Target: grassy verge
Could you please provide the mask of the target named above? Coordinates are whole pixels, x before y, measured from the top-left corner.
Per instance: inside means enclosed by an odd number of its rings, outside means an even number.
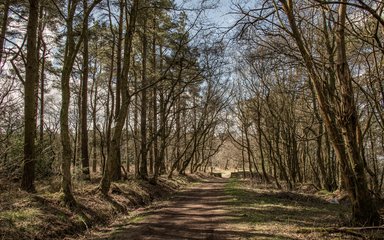
[[[344,225],[347,220],[349,212],[349,206],[341,204],[331,204],[319,196],[282,191],[271,188],[257,187],[250,188],[248,182],[241,182],[235,179],[231,179],[226,185],[225,192],[232,197],[228,204],[229,210],[238,216],[236,223],[236,228],[248,229],[248,231],[257,232],[259,236],[265,236],[257,239],[375,239],[379,236],[377,232],[375,233],[353,234],[346,232],[337,232],[332,230]]]
[[[160,178],[159,183],[155,186],[143,181],[132,180],[115,183],[112,186],[110,195],[106,198],[95,190],[98,185],[98,180],[91,183],[86,183],[82,182],[75,185],[74,192],[75,197],[79,205],[75,210],[71,210],[61,204],[61,195],[57,186],[60,186],[59,179],[37,183],[38,194],[30,194],[19,190],[16,184],[9,183],[9,185],[5,191],[0,192],[0,240],[49,239],[62,239],[67,236],[79,234],[96,225],[105,225],[111,222],[115,219],[120,216],[128,215],[132,210],[149,205],[154,200],[165,199],[180,188],[190,183],[193,179],[185,177],[176,177],[172,180],[165,178]],[[141,221],[139,217],[133,221]]]

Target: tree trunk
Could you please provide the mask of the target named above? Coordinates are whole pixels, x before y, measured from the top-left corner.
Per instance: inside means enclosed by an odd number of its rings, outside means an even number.
[[[166,139],[166,118],[164,94],[163,84],[160,82],[161,85],[159,91],[160,98],[159,101],[159,120],[160,122],[159,131],[160,147],[159,152],[157,157],[155,157],[154,172],[153,177],[150,181],[155,184],[157,181],[158,176],[160,175],[162,166],[163,166],[165,157]],[[160,47],[160,52],[159,59],[160,63],[159,70],[161,73],[163,70],[163,52],[161,44]]]
[[[119,5],[120,10],[119,17],[119,23],[117,45],[117,51],[116,56],[117,54],[116,63],[117,67],[116,80],[116,89],[115,96],[116,100],[114,116],[115,122],[119,114],[122,106],[121,102],[123,87],[122,88],[123,81],[122,79],[124,78],[122,68],[122,47],[123,35],[124,13],[125,5],[123,0],[120,0]],[[116,181],[121,179],[121,137],[116,141],[119,142],[119,146],[114,149],[115,153],[113,154],[117,157],[112,158],[111,177],[111,181]],[[111,76],[113,75],[113,71],[111,71]],[[113,111],[112,108],[111,115]],[[122,135],[122,133],[119,134]]]
[[[116,62],[117,66],[116,83],[116,101],[115,116],[118,116],[119,114],[121,102],[121,88],[122,68],[122,48],[123,34],[124,14],[124,9],[125,7],[124,0],[120,0],[119,3],[120,12],[119,17],[118,29],[117,50],[117,57]]]
[[[76,205],[75,200],[72,194],[71,171],[70,171],[72,152],[70,139],[69,132],[68,115],[70,100],[70,88],[69,84],[71,69],[71,67],[66,58],[65,61],[62,74],[61,84],[62,94],[62,102],[60,116],[60,128],[61,142],[63,151],[62,156],[62,190],[64,194],[64,203],[70,206]]]
[[[158,147],[158,126],[157,114],[158,110],[157,105],[157,86],[156,84],[153,88],[153,117],[153,146],[153,154],[154,160],[155,162],[158,157],[159,152]],[[152,65],[153,73],[152,81],[155,82],[156,80],[157,74],[157,67],[156,60],[157,62],[156,53],[156,31],[153,32],[152,53],[153,61]],[[153,22],[153,26],[155,30],[156,28],[156,18],[154,17]],[[155,166],[153,166],[154,170]]]
[[[147,21],[145,17],[144,22],[144,30],[142,38],[143,49],[142,58],[142,79],[141,88],[142,86],[141,95],[141,123],[140,127],[141,137],[141,158],[139,175],[141,179],[148,179],[147,160],[147,155],[148,151],[147,146],[147,100],[147,87],[148,83],[147,76],[147,54],[148,50],[147,29]]]
[[[348,182],[347,186],[351,196],[352,204],[352,217],[356,224],[361,225],[376,225],[380,224],[380,216],[377,210],[377,208],[368,189],[364,169],[364,163],[362,158],[360,148],[362,148],[364,144],[359,145],[358,133],[360,128],[359,126],[357,110],[353,92],[352,79],[349,68],[346,54],[345,31],[347,1],[343,0],[339,7],[339,14],[338,29],[336,35],[336,42],[337,56],[336,71],[340,86],[341,104],[339,111],[340,116],[337,123],[341,126],[341,130],[345,145],[346,156],[343,156],[342,166],[346,176],[344,178],[348,178]]]
[[[260,153],[261,163],[263,175],[263,177],[266,183],[270,183],[270,181],[268,175],[266,171],[265,164],[265,160],[263,151],[262,140],[262,135],[261,120],[261,116],[260,111],[261,113],[260,104],[258,100],[258,107],[257,105],[258,111],[257,123],[258,139],[258,145]]]
[[[114,90],[112,86],[113,82],[114,70],[113,72],[115,61],[115,45],[117,44],[112,44],[111,52],[112,54],[110,60],[110,70],[108,82],[107,104],[106,109],[106,138],[107,156],[110,151],[111,141],[112,127],[113,119],[117,117],[117,115],[114,115],[114,109],[121,107],[115,107],[115,97]],[[112,160],[112,166],[111,181],[116,181],[118,176],[120,179],[120,166],[117,162],[121,159],[118,152],[118,157]],[[109,12],[110,26],[113,37],[113,43],[115,43],[116,39],[113,29],[112,17],[111,16],[112,12],[110,10]],[[116,81],[120,82],[121,70],[118,70],[116,77]],[[116,86],[116,92],[120,93],[120,86]],[[105,170],[105,160],[102,170],[103,174]],[[116,170],[116,166],[119,168]]]
[[[111,183],[112,163],[118,158],[117,153],[119,151],[122,132],[124,126],[130,100],[128,85],[128,75],[130,67],[131,56],[132,46],[132,42],[135,31],[137,12],[138,10],[139,0],[134,0],[132,4],[130,17],[129,22],[126,33],[124,46],[124,60],[123,64],[121,84],[122,92],[122,102],[121,109],[115,121],[110,147],[106,164],[106,169],[104,170],[102,179],[100,185],[101,192],[105,195],[107,195],[109,191]]]
[[[92,141],[93,147],[93,152],[92,167],[92,171],[94,174],[97,170],[97,139],[96,135],[97,127],[97,102],[98,88],[96,80],[96,78],[94,78],[93,81],[94,87],[93,106],[92,112],[93,128],[93,137]]]
[[[330,115],[332,112],[331,106],[325,94],[320,77],[316,74],[315,66],[307,48],[306,48],[301,34],[297,26],[293,10],[293,5],[292,0],[288,0],[288,2],[282,0],[283,5],[283,9],[287,15],[289,23],[291,27],[292,33],[302,56],[312,82],[324,123],[327,129],[331,142],[341,166],[343,179],[350,197],[352,204],[352,219],[355,225],[376,225],[380,223],[380,216],[368,190],[364,172],[364,166],[361,158],[358,144],[356,133],[358,125],[357,112],[353,94],[352,81],[349,70],[346,57],[345,40],[344,32],[346,16],[346,0],[342,0],[342,4],[339,5],[338,24],[338,29],[336,37],[338,58],[336,65],[337,76],[340,86],[340,106],[336,111],[338,121],[335,123]]]
[[[88,141],[88,128],[87,124],[88,96],[88,78],[89,66],[88,33],[88,20],[85,20],[84,29],[83,28],[84,33],[83,48],[83,67],[82,78],[81,101],[81,151],[82,171],[82,175],[84,180],[90,180],[89,158]],[[88,7],[86,2],[89,0],[83,0],[83,4],[84,12],[86,12]]]
[[[130,147],[129,142],[130,138],[129,137],[129,126],[130,118],[130,114],[128,114],[126,121],[126,140],[125,138],[126,144],[126,166],[127,176],[128,178],[128,174],[130,171],[130,153],[129,155],[130,150],[129,145]]]
[[[140,152],[138,140],[139,131],[138,128],[138,102],[139,98],[138,94],[135,95],[134,104],[134,114],[133,112],[134,118],[134,125],[133,129],[134,133],[134,151],[135,161],[134,159],[135,167],[135,177],[139,177],[139,172],[140,158],[139,160],[140,155],[139,152]],[[138,77],[135,70],[134,70],[133,76],[134,80],[134,91],[137,92],[138,90]],[[135,63],[133,60],[133,68],[135,69]]]
[[[40,126],[39,133],[39,137],[40,145],[42,146],[44,138],[44,123],[45,99],[44,90],[45,92],[45,65],[46,61],[45,54],[46,56],[47,47],[43,37],[43,33],[44,27],[39,28],[39,40],[43,49],[42,54],[42,58],[40,74],[40,119],[39,128]],[[44,14],[43,13],[43,8],[41,5],[40,10],[40,15]]]
[[[39,0],[31,0],[30,2],[28,23],[27,28],[27,55],[26,74],[24,88],[24,164],[21,184],[21,188],[26,191],[31,192],[35,191],[34,183],[35,177],[35,163],[36,151],[35,146],[36,124],[36,105],[35,90],[39,75],[38,76],[39,67],[37,43],[37,33],[39,18]]]
[[[8,24],[8,17],[10,5],[10,0],[5,0],[4,4],[4,8],[1,31],[0,36],[0,69],[2,65],[2,61],[4,50],[5,37]],[[35,24],[37,25],[37,21]],[[37,0],[36,2],[38,2]],[[32,5],[32,2],[31,3]]]

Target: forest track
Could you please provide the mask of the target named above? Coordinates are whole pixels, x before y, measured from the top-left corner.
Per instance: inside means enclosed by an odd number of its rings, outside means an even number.
[[[207,239],[211,240],[252,239],[263,240],[281,239],[296,240],[339,239],[384,239],[382,232],[378,231],[368,231],[358,235],[343,231],[332,231],[340,225],[342,215],[348,213],[348,206],[331,204],[319,196],[286,191],[277,189],[270,185],[254,185],[248,180],[217,178],[210,178],[191,185],[185,189],[173,195],[170,199],[157,202],[146,208],[138,209],[123,217],[117,219],[109,226],[96,228],[77,240],[91,239],[96,240],[129,240],[200,240]]]
[[[169,201],[165,201],[156,206],[151,210],[145,210],[141,213],[123,223],[125,221],[118,221],[107,229],[103,229],[85,238],[97,240],[106,239],[112,239],[116,240],[123,239],[135,239],[139,240],[154,239],[228,239],[247,239],[251,233],[247,231],[235,230],[230,224],[239,217],[227,209],[233,196],[226,193],[225,187],[228,182],[226,179],[209,179],[202,183],[195,184],[188,188],[174,195]]]

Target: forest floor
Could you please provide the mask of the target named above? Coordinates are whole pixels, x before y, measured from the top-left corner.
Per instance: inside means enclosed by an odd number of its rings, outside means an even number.
[[[188,176],[177,176],[172,179],[161,177],[157,185],[152,185],[145,181],[133,180],[126,180],[112,184],[110,193],[108,197],[103,196],[98,189],[99,179],[93,179],[92,182],[73,181],[74,195],[78,204],[76,208],[70,209],[62,203],[62,195],[60,192],[60,179],[57,177],[49,180],[39,181],[36,183],[37,193],[27,193],[19,189],[18,182],[13,182],[4,178],[0,177],[0,240],[55,239],[60,239],[78,234],[83,234],[90,229],[100,225],[109,225],[118,216],[131,216],[135,209],[141,209],[156,200],[164,200],[184,187],[196,181],[201,181],[201,177],[196,175]]]
[[[71,210],[62,205],[58,179],[37,183],[37,194],[30,194],[19,190],[16,183],[0,182],[0,240],[49,239],[86,240],[123,239],[176,239],[322,239],[384,239],[384,231],[348,228],[348,219],[351,207],[346,200],[334,205],[329,201],[335,197],[334,193],[302,188],[297,191],[285,191],[277,189],[272,186],[248,180],[209,177],[205,175],[191,175],[182,177],[178,176],[171,180],[162,177],[156,186],[143,181],[131,180],[114,183],[109,197],[104,197],[96,190],[99,182],[95,178],[92,183],[75,182],[74,193],[79,204],[78,208]]]
[[[348,218],[349,208],[348,204],[332,204],[326,200],[329,196],[322,193],[316,195],[293,192],[287,192],[271,188],[267,185],[254,185],[250,182],[233,179],[215,179],[207,179],[202,183],[194,184],[166,201],[155,202],[148,207],[136,211],[129,216],[124,216],[117,219],[111,225],[94,229],[78,239],[90,239],[97,240],[112,239],[116,240],[131,239],[143,240],[148,239],[248,239],[384,239],[383,232],[375,231],[364,231],[341,227],[345,225]]]

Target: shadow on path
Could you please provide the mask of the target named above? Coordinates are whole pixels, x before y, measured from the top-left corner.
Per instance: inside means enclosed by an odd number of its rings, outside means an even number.
[[[240,221],[241,217],[227,210],[228,202],[230,202],[232,197],[225,193],[225,185],[228,181],[224,179],[222,180],[213,180],[196,185],[174,196],[168,203],[154,210],[140,215],[132,223],[112,226],[112,229],[93,239],[95,240],[110,239],[138,239],[136,240],[156,239],[160,240],[167,239],[247,239],[271,238],[272,239],[288,239],[285,237],[271,234],[254,232],[244,229],[236,229],[231,223]]]

